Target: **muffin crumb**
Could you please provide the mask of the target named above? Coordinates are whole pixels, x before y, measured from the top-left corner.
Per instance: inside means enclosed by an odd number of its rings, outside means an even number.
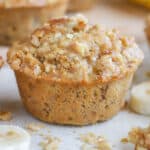
[[[31,131],[34,132],[35,132],[39,131],[45,127],[43,124],[35,123],[31,123],[27,125],[26,128]]]
[[[111,150],[111,148],[107,141],[103,138],[105,137],[98,136],[93,133],[86,133],[88,134],[81,135],[80,138],[83,143],[81,147],[81,150],[85,150],[89,148],[87,147],[92,147],[96,150]]]
[[[12,113],[8,111],[0,111],[0,120],[3,121],[10,121],[12,118]]]
[[[38,144],[41,146],[42,150],[58,150],[59,146],[59,143],[62,141],[58,138],[50,136],[46,136],[43,141]]]

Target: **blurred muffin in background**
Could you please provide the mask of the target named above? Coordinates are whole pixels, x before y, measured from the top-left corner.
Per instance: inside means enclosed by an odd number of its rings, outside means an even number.
[[[14,41],[18,40],[22,40],[26,39],[31,32],[36,28],[43,24],[45,22],[50,18],[64,15],[65,11],[67,7],[67,2],[68,0],[30,0],[1,0],[0,3],[0,44],[4,45],[8,45],[13,43]]]
[[[95,0],[70,0],[68,8],[69,11],[76,11],[85,10],[91,8],[95,2]]]
[[[141,5],[147,8],[150,8],[150,0],[128,0],[131,2],[136,4]]]

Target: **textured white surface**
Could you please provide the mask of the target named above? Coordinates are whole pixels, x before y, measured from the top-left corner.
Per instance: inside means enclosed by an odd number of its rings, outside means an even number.
[[[7,125],[0,125],[0,135],[4,135],[0,137],[0,149],[5,150],[28,150],[30,145],[30,142],[31,138],[29,133],[24,130],[24,129],[17,126]],[[9,136],[8,134],[9,132]]]
[[[123,3],[118,0],[103,0],[92,10],[84,13],[89,19],[91,23],[96,23],[100,24],[101,23],[109,27],[116,27],[120,29],[122,33],[135,36],[137,41],[145,54],[145,58],[144,62],[141,67],[138,71],[134,79],[134,83],[136,84],[142,81],[147,79],[144,73],[149,70],[150,72],[150,52],[144,33],[144,19],[148,12],[138,7],[134,8]],[[126,110],[121,112],[111,120],[102,123],[98,123],[94,125],[82,127],[76,127],[52,125],[45,124],[50,130],[52,135],[60,138],[62,141],[60,145],[60,150],[79,150],[81,145],[81,144],[78,138],[81,133],[93,132],[98,135],[101,135],[107,138],[113,146],[113,150],[133,150],[133,146],[129,145],[124,145],[119,142],[121,138],[127,135],[128,131],[133,127],[139,126],[144,127],[150,124],[150,117],[143,117],[145,116],[135,114]],[[16,84],[14,74],[6,64],[1,71],[0,69],[0,109],[8,110],[13,112],[13,120],[9,122],[0,122],[0,124],[9,124],[18,125],[23,127],[27,124],[31,122],[40,122],[32,117],[31,115],[26,112],[21,103]],[[40,150],[38,144],[41,139],[37,134],[33,134],[32,139],[32,143],[31,150]],[[7,48],[1,47],[0,54],[5,55]],[[46,133],[47,129],[44,129],[40,132]]]

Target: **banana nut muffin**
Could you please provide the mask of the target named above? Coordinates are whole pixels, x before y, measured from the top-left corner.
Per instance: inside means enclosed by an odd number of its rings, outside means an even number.
[[[55,17],[64,15],[64,13],[67,7],[68,0],[1,0],[0,3],[0,44],[7,45],[9,45],[18,40],[23,40],[27,38],[33,31],[36,28],[40,26],[52,17]]]
[[[78,125],[84,125],[106,120],[110,118],[118,112],[124,103],[124,99],[127,91],[131,83],[133,75],[143,58],[143,54],[132,38],[121,36],[119,34],[116,30],[106,30],[101,27],[89,25],[87,21],[83,16],[77,15],[78,16],[68,18],[67,17],[51,20],[41,28],[38,29],[33,33],[28,41],[14,44],[10,49],[8,53],[8,62],[15,73],[22,100],[28,111],[40,119],[52,123]]]
[[[68,10],[71,11],[76,11],[85,10],[91,8],[95,2],[95,0],[69,0]]]

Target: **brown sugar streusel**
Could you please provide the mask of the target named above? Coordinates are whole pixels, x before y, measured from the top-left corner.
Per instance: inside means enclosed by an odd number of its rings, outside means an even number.
[[[22,44],[18,43],[11,48],[11,53],[8,53],[8,61],[11,66],[14,70],[19,70],[29,75],[32,75],[36,77],[43,77],[58,81],[61,79],[61,81],[83,81],[90,82],[99,80],[100,81],[108,81],[108,80],[122,75],[131,70],[135,70],[137,66],[143,59],[143,55],[133,38],[122,36],[121,37],[118,31],[114,29],[108,30],[96,25],[92,26],[87,24],[87,20],[82,16],[78,15],[78,16],[69,18],[67,17],[56,19],[51,20],[45,24],[45,26],[36,30],[32,35],[30,40]]]
[[[125,143],[131,143],[135,145],[135,150],[149,150],[150,148],[150,127],[146,128],[133,128],[129,133],[127,138],[122,139],[122,142]]]

